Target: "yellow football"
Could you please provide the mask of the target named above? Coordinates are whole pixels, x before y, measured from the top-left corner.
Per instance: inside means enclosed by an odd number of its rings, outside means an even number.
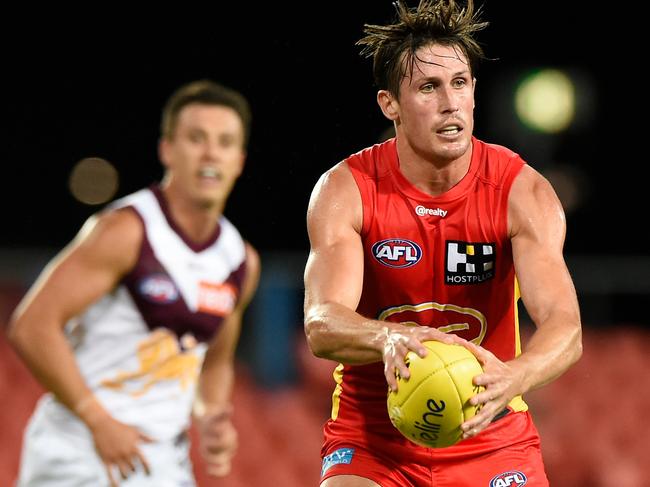
[[[411,375],[407,381],[397,375],[398,388],[397,392],[389,391],[387,402],[388,411],[391,422],[405,437],[417,444],[433,448],[448,447],[458,442],[463,434],[459,426],[477,413],[480,408],[470,405],[469,399],[483,389],[472,384],[472,378],[482,373],[482,366],[470,351],[459,345],[451,345],[436,341],[426,341],[422,343],[429,351],[423,359],[413,352],[407,353],[406,360]]]

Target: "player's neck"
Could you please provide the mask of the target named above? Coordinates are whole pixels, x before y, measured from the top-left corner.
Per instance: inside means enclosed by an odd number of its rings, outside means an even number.
[[[469,171],[472,153],[471,147],[460,157],[455,159],[433,158],[427,158],[413,150],[409,145],[403,146],[398,145],[399,170],[408,181],[421,191],[432,196],[438,196],[449,190],[461,181]]]
[[[168,187],[162,187],[162,192],[166,202],[171,219],[188,238],[199,244],[204,242],[212,237],[217,226],[219,217],[223,214],[224,204],[214,204],[209,205],[200,203],[175,192],[172,188]]]

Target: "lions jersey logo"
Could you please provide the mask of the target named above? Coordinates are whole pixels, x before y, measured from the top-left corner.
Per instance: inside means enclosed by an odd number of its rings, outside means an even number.
[[[386,266],[394,268],[404,268],[413,266],[418,263],[422,256],[422,251],[419,245],[411,240],[395,238],[393,239],[387,239],[376,242],[372,247],[372,254],[378,262]]]

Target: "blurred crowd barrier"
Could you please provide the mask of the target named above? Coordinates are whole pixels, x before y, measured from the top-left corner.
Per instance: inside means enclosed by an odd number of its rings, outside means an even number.
[[[584,337],[584,354],[581,360],[558,380],[526,396],[542,438],[542,445],[549,477],[554,487],[644,487],[650,485],[650,470],[647,466],[650,425],[646,415],[650,408],[650,331],[644,312],[649,286],[639,270],[621,262],[596,267],[583,260],[577,262],[588,274],[574,275],[582,303],[587,302]],[[315,358],[309,353],[302,332],[301,320],[303,255],[285,254],[263,257],[264,269],[260,290],[246,318],[238,360],[234,420],[240,432],[240,447],[230,477],[220,480],[207,478],[194,441],[191,453],[200,487],[250,487],[274,485],[285,487],[317,486],[320,467],[321,428],[329,413],[335,363]],[[2,332],[0,336],[0,486],[12,486],[17,471],[23,429],[42,390],[15,355]],[[3,332],[6,320],[29,284],[50,254],[21,261],[22,255],[5,256],[4,266],[0,252],[0,328]],[[619,287],[612,291],[615,281],[632,282],[633,277],[637,281],[632,293]],[[522,336],[524,342],[533,330],[523,319]],[[611,265],[621,269],[624,275],[607,275]],[[624,319],[617,320],[612,316],[620,312]],[[583,283],[594,279],[601,281],[588,283],[586,291]],[[32,270],[21,274],[18,269]]]

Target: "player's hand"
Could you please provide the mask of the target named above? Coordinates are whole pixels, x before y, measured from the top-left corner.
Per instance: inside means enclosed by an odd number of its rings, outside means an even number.
[[[141,466],[148,476],[150,472],[149,465],[139,446],[142,442],[149,443],[154,441],[134,427],[119,422],[107,414],[92,423],[91,429],[96,449],[106,468],[111,487],[118,487],[120,479],[125,480]]]
[[[464,342],[461,338],[453,334],[446,334],[432,327],[424,326],[415,326],[403,324],[399,324],[391,329],[385,326],[382,336],[382,342],[384,369],[384,374],[391,391],[396,392],[398,387],[396,375],[406,379],[410,378],[410,373],[405,361],[406,354],[410,351],[417,353],[420,357],[425,357],[428,352],[422,341],[434,340],[450,344]]]
[[[462,424],[463,439],[473,437],[488,427],[496,415],[501,412],[520,391],[523,378],[520,373],[508,363],[504,363],[489,351],[470,342],[465,342],[464,346],[474,354],[482,365],[483,373],[475,377],[473,381],[475,385],[486,388],[470,399],[470,405],[481,405],[480,411],[472,418]]]
[[[232,460],[238,445],[238,434],[231,421],[232,411],[232,406],[228,405],[226,406],[212,407],[207,407],[206,412],[197,418],[200,441],[200,451],[207,464],[207,473],[212,476],[221,477],[230,473]]]

